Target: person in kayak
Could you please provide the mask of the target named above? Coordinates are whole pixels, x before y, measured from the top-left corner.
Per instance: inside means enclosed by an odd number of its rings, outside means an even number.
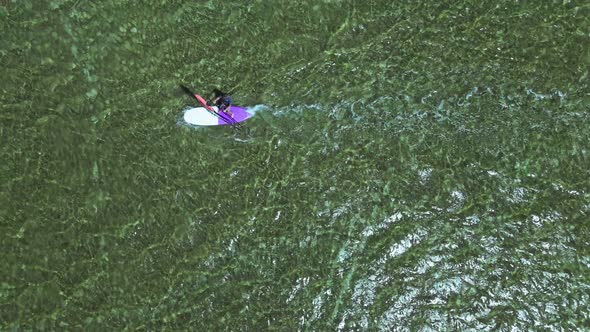
[[[226,113],[232,118],[234,117],[232,110],[231,112],[232,101],[232,97],[228,94],[223,92],[218,89],[214,89],[213,92],[215,96],[213,102],[213,104],[217,106],[219,111],[222,111]]]

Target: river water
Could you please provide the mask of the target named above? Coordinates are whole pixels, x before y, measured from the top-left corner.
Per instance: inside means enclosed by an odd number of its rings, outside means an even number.
[[[590,118],[589,113],[590,5],[583,1],[463,1],[434,3],[410,1],[166,1],[148,4],[113,0],[99,1],[0,2],[0,141],[0,218],[2,259],[0,273],[0,330],[65,330],[322,331],[572,331],[590,327],[590,228]],[[251,107],[257,114],[245,123],[250,133],[225,127],[195,128],[182,123],[182,112],[193,103],[177,86],[182,82],[205,96],[215,87],[230,90],[236,104]]]

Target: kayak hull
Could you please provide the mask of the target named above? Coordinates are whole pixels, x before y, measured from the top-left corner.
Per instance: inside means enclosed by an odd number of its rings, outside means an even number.
[[[218,111],[217,107],[213,106],[214,107],[209,106],[210,110],[209,110],[204,107],[197,107],[189,109],[184,112],[184,121],[189,124],[200,126],[219,126],[242,122],[250,118],[253,114],[249,113],[247,107],[235,106],[231,105],[231,110],[233,113],[233,120],[228,113]],[[217,116],[210,112],[211,109],[220,116]]]

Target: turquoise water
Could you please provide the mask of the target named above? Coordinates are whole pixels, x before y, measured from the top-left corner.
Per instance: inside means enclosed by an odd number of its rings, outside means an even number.
[[[0,330],[386,331],[495,330],[578,330],[589,327],[590,118],[589,114],[590,6],[582,1],[417,2],[413,1],[165,1],[149,4],[109,0],[96,3],[51,0],[44,4],[27,0],[0,2],[0,216],[2,260],[0,271]],[[193,128],[178,121],[191,102],[177,86],[185,83],[204,95],[216,87],[231,90],[237,104],[256,107],[256,116],[246,122],[251,135],[228,128]]]

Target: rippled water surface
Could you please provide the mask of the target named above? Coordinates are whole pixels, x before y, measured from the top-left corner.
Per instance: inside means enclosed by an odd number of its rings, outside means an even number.
[[[99,1],[0,1],[0,218],[2,258],[0,272],[0,330],[389,331],[505,331],[528,330],[569,331],[590,327],[590,161],[590,47],[590,6],[584,1],[378,1],[163,1],[146,4],[113,0]],[[256,115],[246,123],[249,132],[227,128],[195,128],[182,123],[182,111],[193,103],[177,86],[185,83],[204,95],[217,86],[232,91],[235,103],[256,108]]]

